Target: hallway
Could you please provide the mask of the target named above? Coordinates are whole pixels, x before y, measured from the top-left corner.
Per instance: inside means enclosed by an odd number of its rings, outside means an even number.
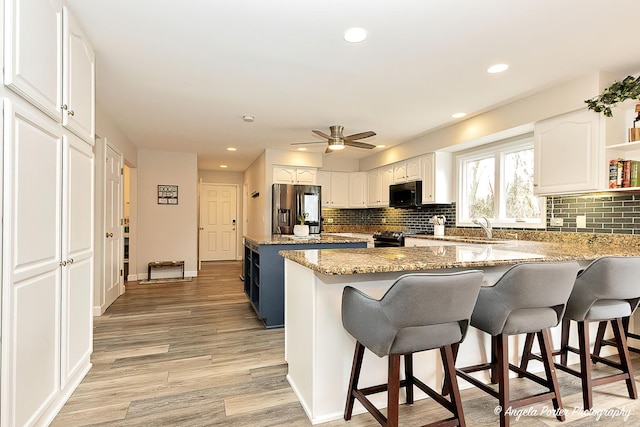
[[[284,361],[284,335],[282,329],[266,330],[257,319],[244,294],[240,278],[241,262],[205,262],[199,276],[189,283],[145,285],[129,282],[125,293],[100,317],[94,318],[94,340],[93,367],[54,421],[52,426],[190,426],[311,426],[285,378],[287,367]],[[560,423],[550,414],[544,414],[544,405],[536,405],[538,416],[524,416],[511,424],[521,426],[614,426],[625,422],[620,414],[614,418],[603,416],[598,422],[573,410],[582,406],[579,383],[574,377],[558,372],[565,408],[568,413],[566,422]],[[475,388],[461,391],[468,426],[495,426],[498,418],[492,413],[497,402]],[[640,403],[627,398],[624,383],[596,387],[594,394],[596,409],[622,408],[631,412],[628,425],[640,425]],[[400,410],[401,425],[422,425],[429,418],[447,417],[446,412],[426,399],[410,407],[403,405]],[[341,420],[322,424],[326,427],[347,426],[357,427],[378,425],[369,414],[356,416],[348,423]],[[519,381],[513,381],[512,389],[517,393]],[[640,364],[635,362],[636,379]]]

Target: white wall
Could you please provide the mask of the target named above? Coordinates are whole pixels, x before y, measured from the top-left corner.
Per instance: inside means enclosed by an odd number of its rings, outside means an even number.
[[[589,75],[564,83],[490,110],[452,125],[441,128],[417,137],[404,143],[360,160],[360,170],[367,170],[430,152],[443,149],[455,151],[464,148],[471,142],[488,142],[512,136],[522,128],[522,133],[530,131],[534,122],[587,107],[584,101],[598,94],[616,78],[605,73],[594,73]]]
[[[271,203],[270,194],[266,187],[265,162],[265,151],[244,171],[244,184],[247,190],[247,216],[244,220],[243,235],[256,236],[261,236],[267,233],[267,228],[270,227],[270,218],[267,213],[267,209],[270,209]],[[252,194],[258,194],[258,197],[252,197]]]
[[[137,249],[137,265],[138,279],[145,279],[148,263],[152,261],[181,260],[185,261],[185,276],[197,276],[197,192],[198,180],[197,157],[196,153],[186,153],[139,150],[138,155],[137,182],[137,214],[138,218]],[[178,185],[178,205],[158,205],[157,200],[157,185]],[[154,272],[154,277],[162,276],[162,272]]]
[[[118,151],[122,153],[126,164],[131,167],[136,167],[138,154],[137,147],[122,133],[120,129],[104,111],[96,103],[96,134],[103,138],[107,138],[111,145],[117,147]]]

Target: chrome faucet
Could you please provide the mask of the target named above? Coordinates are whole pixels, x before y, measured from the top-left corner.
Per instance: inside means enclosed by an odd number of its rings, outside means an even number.
[[[491,223],[488,218],[483,216],[484,217],[473,219],[473,223],[479,225],[486,233],[486,237],[489,239],[493,238],[492,237],[492,227]],[[479,220],[483,219],[484,220],[484,224]]]

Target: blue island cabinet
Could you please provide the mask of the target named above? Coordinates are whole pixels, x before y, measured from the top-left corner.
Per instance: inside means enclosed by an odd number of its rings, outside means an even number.
[[[267,328],[279,328],[284,326],[284,258],[277,253],[282,250],[332,249],[357,248],[367,248],[366,241],[342,242],[338,243],[334,241],[307,243],[310,239],[294,244],[286,244],[275,242],[268,242],[254,241],[245,237],[244,266],[244,291],[257,315]]]

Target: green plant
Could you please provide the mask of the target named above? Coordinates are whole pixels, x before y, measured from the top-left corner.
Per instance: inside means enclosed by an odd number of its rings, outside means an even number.
[[[310,213],[306,212],[298,216],[298,220],[300,224],[300,225],[304,225],[306,220]]]
[[[607,117],[612,117],[612,112],[611,107],[616,105],[618,103],[630,99],[635,99],[640,100],[640,77],[627,76],[626,78],[621,81],[614,81],[611,86],[605,89],[602,94],[585,101],[590,109],[598,113],[602,112]]]

